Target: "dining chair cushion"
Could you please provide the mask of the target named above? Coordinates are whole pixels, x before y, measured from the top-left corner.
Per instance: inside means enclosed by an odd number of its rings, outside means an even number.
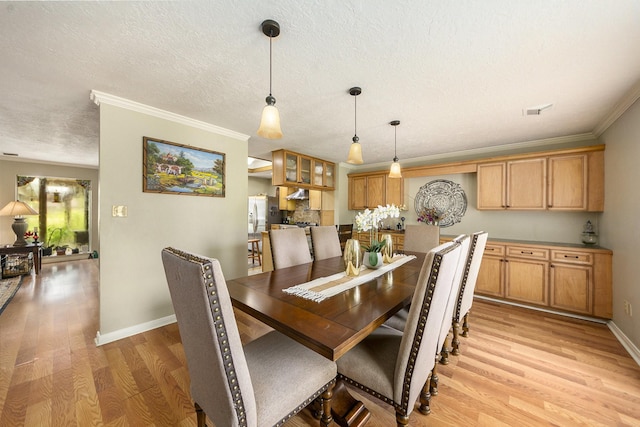
[[[426,253],[439,245],[440,227],[435,225],[417,224],[419,225],[412,224],[405,227],[403,248],[405,251],[420,252]]]
[[[335,363],[278,332],[273,331],[247,344],[244,349],[257,405],[257,416],[260,426],[274,426],[287,414],[299,412],[321,394],[320,385],[324,386],[335,379],[337,372]]]
[[[319,260],[339,256],[343,255],[342,254],[338,232],[335,226],[311,226],[310,230],[314,259]]]
[[[439,334],[460,254],[460,243],[448,242],[429,251],[422,266],[411,304],[404,333],[385,327],[378,328],[337,361],[339,377],[344,378],[349,382],[394,405],[396,410],[408,415],[411,411],[434,365]]]
[[[274,330],[251,342],[243,349],[226,283],[218,260],[199,256],[171,248],[165,248],[162,252],[162,259],[189,371],[191,395],[197,407],[201,408],[217,426],[270,426],[277,425],[300,410],[334,384],[336,372],[336,364]]]
[[[274,269],[279,269],[301,264],[312,262],[306,235],[304,229],[300,228],[287,228],[283,229],[270,230],[269,233]]]

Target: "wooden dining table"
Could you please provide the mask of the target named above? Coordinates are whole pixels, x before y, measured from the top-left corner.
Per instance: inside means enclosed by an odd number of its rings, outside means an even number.
[[[345,267],[340,256],[226,281],[234,308],[253,317],[331,360],[337,360],[403,307],[409,305],[426,253],[408,253],[417,257],[376,278],[320,302],[316,302],[283,292],[287,288],[344,271]],[[344,427],[363,426],[370,414],[363,404],[352,397],[344,385],[339,381],[334,390],[332,410],[335,423]]]

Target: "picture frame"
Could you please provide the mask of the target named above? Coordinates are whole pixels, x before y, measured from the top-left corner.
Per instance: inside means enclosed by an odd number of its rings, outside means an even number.
[[[223,153],[145,136],[143,140],[143,192],[182,195],[213,197],[225,197],[226,155]]]

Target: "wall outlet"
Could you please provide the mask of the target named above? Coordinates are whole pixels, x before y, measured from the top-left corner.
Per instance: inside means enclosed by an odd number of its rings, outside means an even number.
[[[626,314],[631,317],[632,315],[632,307],[630,303],[630,302],[625,300],[624,303],[624,308],[625,314]]]

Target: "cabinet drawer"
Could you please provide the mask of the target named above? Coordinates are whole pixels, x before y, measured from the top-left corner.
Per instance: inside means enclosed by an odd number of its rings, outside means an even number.
[[[484,254],[485,255],[492,256],[496,256],[500,257],[504,256],[505,252],[505,247],[504,245],[500,245],[489,243],[487,243],[485,247]]]
[[[593,264],[593,254],[588,252],[577,251],[561,250],[551,250],[551,262],[558,262],[578,264],[589,265]]]
[[[549,250],[540,248],[521,246],[507,246],[507,257],[518,257],[523,258],[545,260],[549,259]]]

